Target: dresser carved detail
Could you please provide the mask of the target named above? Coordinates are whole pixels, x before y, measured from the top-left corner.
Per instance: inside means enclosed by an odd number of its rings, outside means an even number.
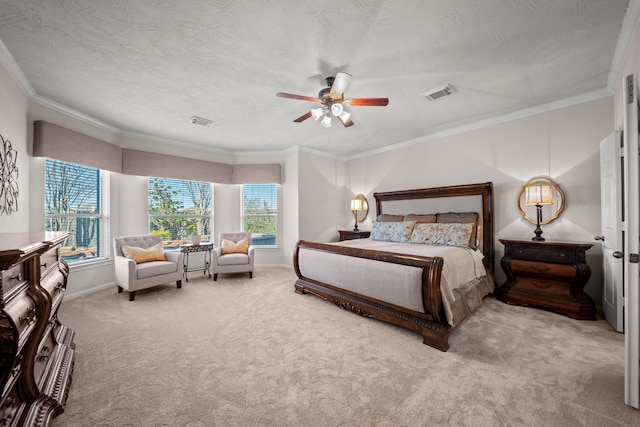
[[[590,269],[586,262],[585,252],[594,245],[587,243],[547,242],[500,239],[505,247],[505,253],[501,261],[501,266],[507,277],[507,281],[497,291],[498,299],[509,304],[538,306],[549,309],[576,319],[591,320],[596,319],[596,308],[592,299],[582,291],[591,275]]]
[[[45,426],[64,409],[71,382],[75,356],[74,332],[60,323],[57,314],[67,283],[69,267],[59,256],[61,245],[69,234],[62,232],[41,233],[10,233],[0,234],[0,419],[0,426]]]

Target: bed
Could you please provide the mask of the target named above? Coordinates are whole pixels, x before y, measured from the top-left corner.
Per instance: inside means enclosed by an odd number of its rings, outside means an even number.
[[[449,337],[453,329],[457,327],[481,305],[483,298],[494,290],[493,268],[494,264],[493,184],[486,183],[374,193],[377,217],[373,223],[371,238],[329,243],[298,241],[294,253],[294,268],[298,278],[295,284],[295,292],[302,294],[309,293],[325,299],[344,309],[360,315],[381,320],[420,333],[425,344],[445,352],[449,347]],[[469,234],[452,233],[454,244],[441,239],[448,229]],[[469,239],[467,244],[458,244],[465,239]],[[440,240],[435,240],[436,228]]]

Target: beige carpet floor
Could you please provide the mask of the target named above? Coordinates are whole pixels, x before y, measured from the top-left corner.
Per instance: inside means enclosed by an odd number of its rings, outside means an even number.
[[[170,284],[139,293],[133,303],[114,288],[63,303],[58,314],[62,323],[76,331],[76,358],[73,380],[65,412],[53,420],[53,426],[378,426],[640,426],[640,412],[624,405],[624,336],[613,331],[605,321],[579,321],[539,309],[509,306],[489,297],[477,312],[452,333],[449,352],[442,352],[424,345],[417,334],[345,311],[317,297],[293,293],[295,275],[291,269],[259,267],[251,280],[245,275],[221,275],[217,283],[194,272],[180,290]]]

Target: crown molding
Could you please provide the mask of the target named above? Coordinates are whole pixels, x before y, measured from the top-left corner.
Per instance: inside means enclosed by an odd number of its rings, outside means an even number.
[[[625,64],[626,60],[629,56],[632,41],[634,37],[640,21],[640,0],[630,0],[623,21],[619,38],[613,56],[608,78],[607,87],[614,91],[620,82]]]
[[[0,39],[0,61],[6,68],[16,83],[17,83],[28,98],[32,99],[36,94],[34,89],[27,78],[24,74],[21,69],[4,43]]]
[[[487,119],[422,136],[400,143],[386,146],[344,157],[343,160],[348,161],[396,150],[410,146],[478,129],[544,113],[555,110],[592,101],[614,95],[614,92],[608,88],[605,88],[580,95],[526,109],[521,110]]]
[[[50,99],[34,93],[30,98],[31,101],[38,104],[71,117],[115,134],[120,134],[120,129],[107,123],[102,121],[64,105]]]

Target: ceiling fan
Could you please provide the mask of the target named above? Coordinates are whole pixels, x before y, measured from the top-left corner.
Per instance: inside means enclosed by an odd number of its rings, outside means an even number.
[[[298,123],[312,117],[317,121],[321,119],[320,123],[325,127],[330,127],[331,123],[332,117],[336,117],[345,127],[350,127],[355,123],[350,119],[351,113],[347,112],[345,107],[350,106],[384,106],[388,105],[388,98],[360,98],[344,99],[344,93],[352,78],[350,74],[342,72],[338,72],[335,77],[327,77],[325,80],[328,86],[320,91],[317,98],[310,97],[286,93],[278,92],[275,96],[286,98],[302,100],[321,103],[320,107],[315,108],[294,120]]]

